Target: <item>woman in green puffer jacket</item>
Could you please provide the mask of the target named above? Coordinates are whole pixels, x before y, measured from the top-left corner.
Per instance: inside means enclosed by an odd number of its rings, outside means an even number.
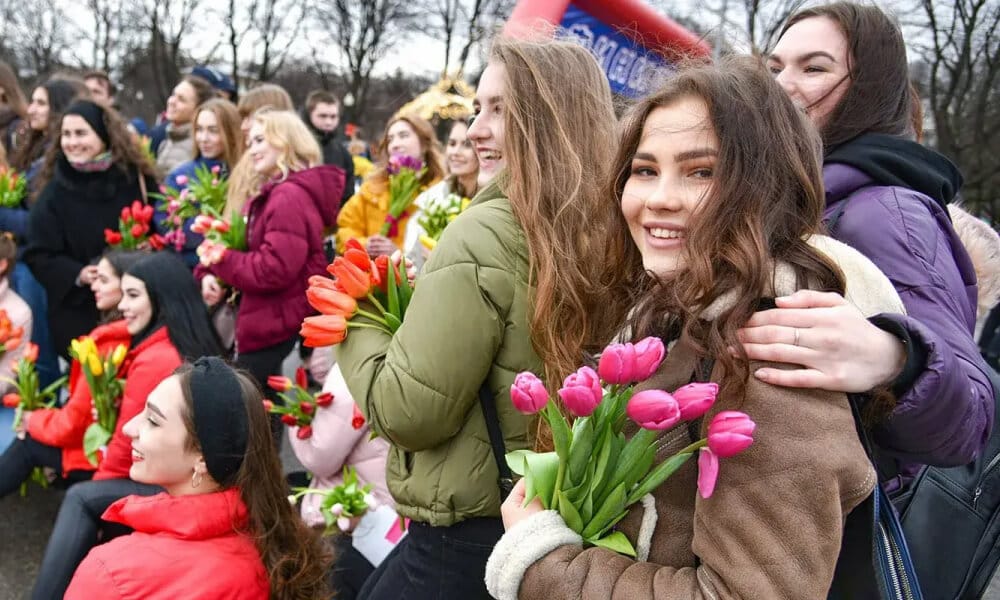
[[[480,158],[480,192],[466,211],[448,228],[425,266],[401,328],[392,337],[372,329],[353,329],[337,354],[351,392],[375,432],[391,443],[386,479],[400,515],[412,519],[407,536],[371,577],[358,597],[380,599],[488,598],[483,579],[486,559],[502,532],[498,473],[478,392],[485,385],[496,408],[507,451],[529,447],[531,420],[514,409],[508,394],[515,375],[523,370],[542,370],[556,383],[575,369],[585,347],[602,345],[612,336],[606,324],[594,318],[602,296],[594,287],[596,267],[580,259],[602,246],[616,207],[600,190],[607,166],[611,163],[614,116],[608,83],[593,56],[579,45],[556,41],[532,42],[496,39],[476,94],[476,118],[468,132]]]

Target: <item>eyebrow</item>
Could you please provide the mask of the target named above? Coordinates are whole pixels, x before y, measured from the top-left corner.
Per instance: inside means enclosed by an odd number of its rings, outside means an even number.
[[[484,104],[483,103],[489,104],[492,103],[498,103],[502,101],[502,96],[497,95],[486,98],[485,102],[478,99],[478,98],[474,99],[474,103]]]
[[[711,148],[701,148],[680,153],[674,156],[674,162],[680,162],[710,156],[718,156],[718,151]],[[656,162],[656,157],[652,154],[643,152],[639,152],[633,155],[633,160],[640,160]]]
[[[165,419],[166,417],[164,413],[153,403],[147,400],[146,406],[150,411],[154,413],[161,418]]]
[[[821,58],[826,58],[835,63],[839,62],[829,53],[821,50],[810,52],[798,58],[798,62],[805,62],[814,58],[820,57]],[[784,62],[777,55],[772,54],[768,55],[768,60],[771,60],[779,62]]]

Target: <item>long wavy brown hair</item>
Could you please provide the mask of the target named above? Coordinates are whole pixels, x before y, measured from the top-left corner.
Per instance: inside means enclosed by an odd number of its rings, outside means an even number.
[[[681,267],[665,281],[644,270],[641,256],[620,210],[616,211],[614,242],[606,253],[590,259],[606,265],[605,278],[614,291],[603,317],[618,323],[627,322],[636,338],[652,335],[669,338],[685,333],[701,355],[716,359],[723,367],[723,390],[741,389],[749,375],[747,356],[731,357],[727,347],[741,348],[735,333],[757,309],[762,298],[773,295],[774,264],[781,261],[792,268],[799,286],[844,293],[844,279],[838,267],[804,241],[819,230],[825,201],[821,167],[821,142],[817,133],[755,57],[729,58],[718,65],[694,64],[682,67],[663,87],[634,106],[624,119],[607,193],[619,205],[648,116],[656,109],[693,96],[705,102],[719,145],[712,185],[689,222]],[[727,292],[735,298],[715,320],[700,319],[705,309]]]
[[[82,80],[71,76],[61,75],[50,79],[33,89],[43,88],[46,92],[49,106],[48,123],[44,130],[29,129],[27,136],[19,142],[16,150],[10,160],[11,165],[17,170],[22,171],[28,170],[34,162],[45,155],[46,146],[58,146],[61,124],[61,114],[76,98],[90,98],[89,91]],[[37,190],[41,187],[33,186]]]
[[[606,78],[592,54],[580,46],[566,41],[533,41],[496,38],[488,62],[504,66],[506,83],[502,99],[504,126],[503,154],[507,165],[502,186],[526,238],[529,253],[530,283],[534,289],[530,318],[532,346],[545,364],[546,381],[550,388],[559,387],[564,377],[582,364],[584,351],[604,344],[611,338],[610,328],[596,313],[602,296],[595,284],[600,270],[594,256],[599,256],[618,208],[601,192],[611,161],[615,122],[612,97]]]
[[[111,152],[112,166],[128,174],[130,178],[140,173],[154,179],[158,176],[155,167],[141,149],[136,139],[128,129],[123,119],[115,109],[101,106],[89,100],[78,100],[95,105],[101,112],[109,138],[107,150]],[[36,197],[53,177],[58,160],[64,156],[60,141],[63,114],[59,114],[52,143],[46,151],[44,162],[34,185]]]
[[[249,515],[248,535],[253,536],[269,578],[272,600],[316,600],[330,598],[330,593],[326,581],[326,573],[330,558],[315,531],[306,526],[288,500],[285,482],[279,456],[275,449],[268,418],[262,404],[263,396],[254,380],[247,373],[235,370],[248,416],[249,430],[246,454],[237,475],[234,487],[238,488]],[[184,420],[188,435],[189,449],[198,450],[198,439],[192,415],[194,410],[191,389],[192,366],[186,363],[177,370],[187,409]]]

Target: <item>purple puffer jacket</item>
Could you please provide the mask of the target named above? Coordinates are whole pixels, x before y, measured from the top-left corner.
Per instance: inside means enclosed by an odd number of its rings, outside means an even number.
[[[993,421],[994,397],[990,379],[972,336],[976,312],[976,277],[970,260],[941,204],[925,195],[904,187],[878,185],[870,175],[850,165],[826,163],[824,170],[827,202],[826,219],[840,214],[831,235],[866,255],[891,279],[907,310],[907,316],[893,315],[888,317],[904,327],[914,342],[923,345],[927,355],[925,367],[899,402],[888,423],[874,431],[874,441],[884,453],[896,460],[899,476],[887,482],[886,489],[892,492],[915,475],[922,464],[953,466],[971,462],[987,441]]]
[[[248,251],[227,251],[221,262],[206,268],[198,265],[196,276],[208,271],[242,292],[236,323],[236,343],[238,352],[253,352],[285,341],[296,335],[304,318],[314,312],[308,303],[305,294],[309,276],[324,273],[327,262],[324,250],[324,228],[334,225],[344,183],[344,172],[336,166],[320,166],[290,173],[286,180],[268,184],[246,205]]]

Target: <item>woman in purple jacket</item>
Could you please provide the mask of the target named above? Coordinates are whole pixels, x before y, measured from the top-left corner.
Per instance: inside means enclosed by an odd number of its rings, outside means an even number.
[[[336,166],[315,166],[321,163],[320,149],[308,129],[293,112],[264,109],[254,114],[247,150],[258,178],[257,191],[244,208],[247,221],[247,251],[228,250],[196,268],[196,275],[202,278],[203,297],[210,306],[222,300],[218,279],[242,292],[236,320],[236,363],[251,373],[270,395],[274,393],[264,385],[268,376],[280,373],[282,362],[295,345],[302,320],[314,312],[305,297],[308,277],[324,273],[327,262],[323,247],[324,230],[335,223],[344,183],[344,172]],[[283,427],[279,420],[272,419],[273,430],[279,445]]]
[[[839,2],[800,11],[790,18],[768,59],[768,66],[788,94],[821,131],[825,147],[824,174],[827,201],[826,220],[832,236],[863,252],[892,280],[906,307],[907,315],[882,315],[866,320],[838,295],[804,291],[777,301],[778,309],[758,313],[740,334],[750,358],[800,365],[792,370],[762,369],[754,375],[764,381],[778,385],[855,392],[882,389],[896,396],[891,412],[875,429],[875,442],[896,464],[881,474],[890,492],[904,486],[922,464],[949,466],[969,463],[987,442],[993,420],[994,392],[972,335],[976,309],[976,279],[969,256],[954,232],[946,207],[961,187],[961,174],[947,158],[916,143],[915,97],[909,80],[904,42],[898,26],[876,6]]]

